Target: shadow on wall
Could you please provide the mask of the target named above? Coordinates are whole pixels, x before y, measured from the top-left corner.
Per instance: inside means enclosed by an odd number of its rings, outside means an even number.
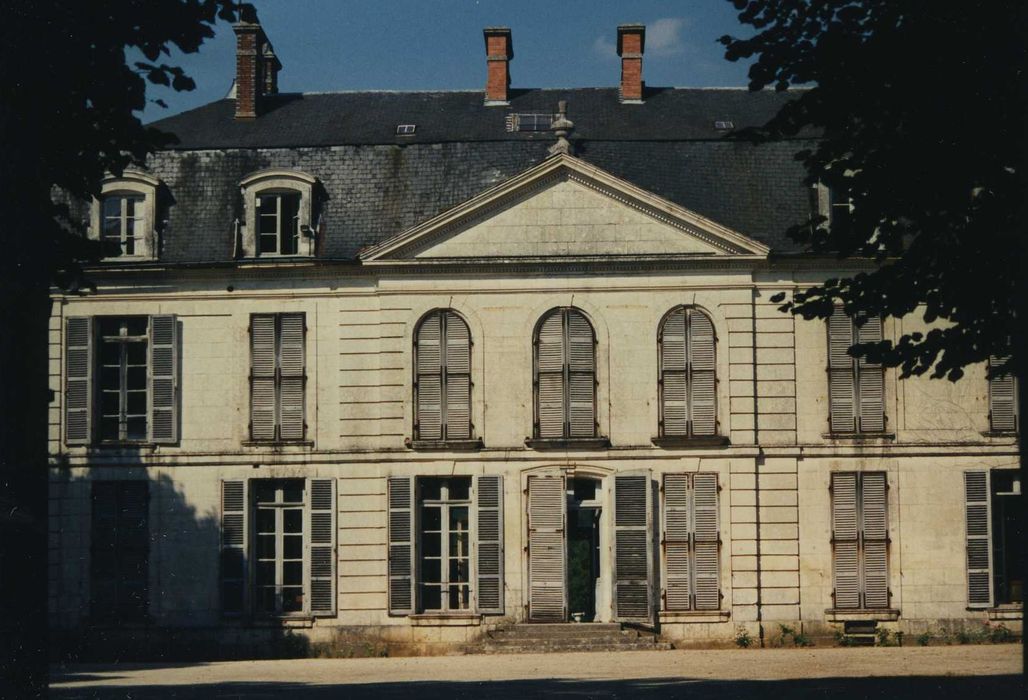
[[[298,658],[312,655],[309,641],[271,619],[256,621],[248,617],[230,619],[221,617],[219,579],[221,529],[218,512],[198,513],[167,474],[148,476],[135,455],[124,452],[125,465],[96,468],[90,479],[56,476],[50,480],[58,496],[51,499],[51,532],[60,527],[60,537],[79,541],[81,549],[64,546],[58,552],[78,562],[50,562],[62,574],[57,586],[58,613],[51,612],[51,659],[63,662],[100,662],[125,661],[186,662],[205,660],[278,658]],[[91,533],[80,538],[78,528],[97,528],[100,506],[95,484],[144,483],[149,507],[144,509],[146,523],[132,515],[105,518],[108,528],[113,521],[117,534],[105,538]],[[115,510],[123,514],[132,510],[131,494],[127,503],[117,499]],[[133,580],[145,582],[143,592]],[[146,576],[135,576],[145,566]],[[106,508],[112,507],[108,490]]]
[[[1017,675],[977,677],[928,676],[867,678],[832,678],[770,681],[717,681],[682,678],[661,678],[630,680],[578,680],[558,679],[473,682],[417,681],[402,683],[335,684],[275,683],[248,682],[184,686],[137,685],[61,687],[62,682],[75,682],[75,677],[54,677],[50,692],[52,698],[92,698],[105,700],[118,698],[195,700],[214,697],[301,697],[311,700],[345,697],[349,700],[405,700],[413,695],[422,700],[453,700],[476,698],[507,700],[548,697],[648,699],[690,697],[712,700],[761,699],[769,697],[853,699],[877,698],[931,697],[935,700],[963,700],[974,695],[987,695],[995,697],[1015,697],[1020,681]]]

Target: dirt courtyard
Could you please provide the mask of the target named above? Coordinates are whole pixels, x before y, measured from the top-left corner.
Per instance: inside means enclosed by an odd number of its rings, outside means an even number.
[[[67,665],[52,668],[51,696],[62,700],[108,698],[197,700],[201,698],[344,698],[357,700],[499,698],[506,700],[541,697],[588,698],[851,698],[918,697],[1002,700],[1019,696],[1022,670],[1020,644],[976,646],[680,651],[433,657],[385,659],[314,659],[175,664]]]

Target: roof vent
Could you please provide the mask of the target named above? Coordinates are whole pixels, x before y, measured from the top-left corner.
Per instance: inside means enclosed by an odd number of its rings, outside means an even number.
[[[551,113],[510,113],[505,117],[506,132],[532,132],[549,131],[552,124],[558,115]]]
[[[729,120],[718,120],[714,122],[714,128],[717,130],[722,130],[722,131],[734,129],[734,125],[733,121]]]
[[[400,124],[396,126],[396,135],[413,135],[416,130],[416,124]]]

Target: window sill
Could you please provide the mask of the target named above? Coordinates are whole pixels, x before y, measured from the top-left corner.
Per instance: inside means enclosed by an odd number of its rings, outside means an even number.
[[[261,616],[252,618],[251,622],[251,626],[256,627],[268,627],[308,629],[313,627],[314,623],[314,618],[308,615],[285,615],[281,616]]]
[[[417,627],[469,627],[481,625],[482,616],[478,613],[460,612],[443,612],[441,613],[422,613],[409,616],[411,625]]]
[[[675,436],[656,436],[651,438],[651,442],[656,446],[661,448],[722,446],[731,444],[727,436],[707,436],[697,437]]]
[[[525,445],[530,448],[539,450],[576,449],[584,450],[591,449],[602,449],[610,447],[610,442],[608,437],[597,437],[595,438],[526,438]]]
[[[1011,605],[1009,606],[1003,606],[992,608],[986,610],[989,621],[1015,621],[1023,619],[1023,605]]]
[[[314,446],[313,440],[244,440],[241,445],[248,447],[307,447],[309,448]]]
[[[985,437],[992,438],[999,438],[1016,439],[1018,435],[1017,431],[982,431],[980,434]]]
[[[659,614],[659,623],[664,624],[689,623],[722,623],[731,620],[731,614],[730,610],[711,610],[709,611],[661,611]]]
[[[895,433],[832,433],[830,432],[821,434],[823,439],[836,442],[861,443],[883,443],[895,441],[896,437]]]
[[[466,440],[445,440],[441,441],[427,440],[405,440],[405,445],[410,449],[417,451],[474,451],[482,449],[484,445],[481,438]]]
[[[158,446],[156,443],[143,441],[135,442],[125,441],[127,442],[99,442],[81,446],[86,447],[91,450],[113,451],[129,451],[127,450],[137,451],[141,449],[153,450]],[[76,445],[70,447],[80,447]]]
[[[827,622],[868,621],[895,621],[899,619],[900,614],[900,610],[895,609],[825,609]]]

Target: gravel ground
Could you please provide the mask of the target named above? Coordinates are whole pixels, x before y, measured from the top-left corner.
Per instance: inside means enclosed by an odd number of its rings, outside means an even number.
[[[746,650],[698,650],[528,655],[429,657],[386,659],[315,659],[185,664],[56,665],[52,670],[51,697],[64,699],[151,698],[258,698],[287,696],[319,699],[341,697],[358,700],[488,698],[566,697],[575,698],[767,698],[769,693],[802,698],[888,698],[919,697],[999,700],[1018,696],[1022,670],[1020,645],[987,646]]]

